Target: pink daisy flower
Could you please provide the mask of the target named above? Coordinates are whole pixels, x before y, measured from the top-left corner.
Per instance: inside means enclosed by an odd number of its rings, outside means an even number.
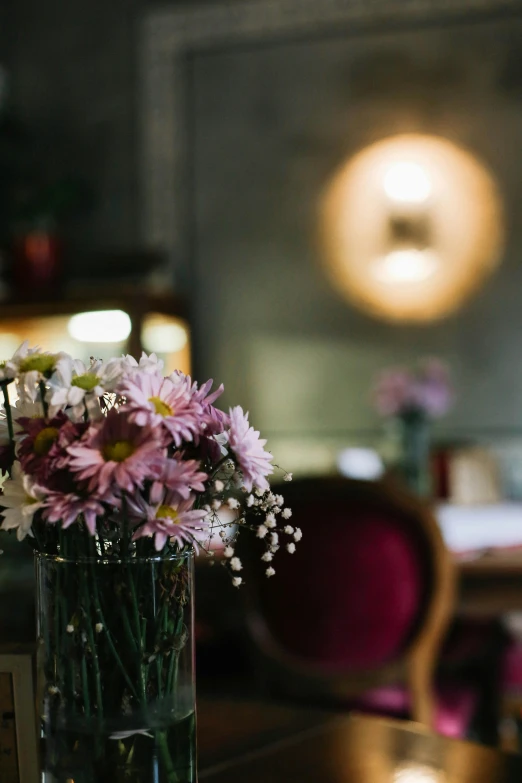
[[[88,489],[96,494],[100,500],[119,491],[131,492],[137,487],[141,487],[146,479],[152,477],[151,466],[163,449],[163,444],[158,433],[149,427],[141,427],[131,421],[120,411],[110,410],[107,417],[91,426],[81,442],[70,446],[67,450],[71,457],[70,469],[77,474],[79,480],[88,480]]]
[[[229,446],[236,456],[243,478],[245,489],[250,492],[254,486],[263,491],[269,490],[269,484],[265,477],[273,472],[273,468],[270,464],[273,456],[263,448],[266,443],[266,439],[260,439],[260,433],[249,425],[248,414],[245,414],[239,405],[230,409]]]
[[[202,430],[202,405],[191,396],[185,383],[174,383],[171,379],[147,373],[135,373],[132,377],[126,378],[118,390],[125,399],[125,403],[120,409],[129,413],[129,420],[141,426],[148,426],[153,427],[164,426],[170,434],[176,446],[180,445],[183,440],[190,441]]]
[[[60,412],[54,417],[50,419],[42,417],[29,418],[25,417],[18,417],[17,423],[21,429],[21,440],[17,449],[17,454],[24,472],[41,480],[47,479],[51,473],[65,464],[66,458],[66,447],[71,441],[80,436],[85,427],[78,429],[67,417],[64,413]]]
[[[155,550],[160,551],[164,547],[168,539],[182,547],[186,544],[193,545],[198,552],[198,543],[208,535],[208,524],[205,520],[207,513],[204,509],[197,510],[193,508],[194,498],[180,499],[178,493],[171,491],[156,481],[152,486],[148,503],[140,496],[128,499],[129,509],[132,518],[136,521],[146,520],[143,524],[134,531],[133,540],[145,537],[154,536]]]
[[[229,425],[229,418],[227,414],[216,408],[211,404],[224,392],[224,387],[222,383],[214,392],[210,392],[213,383],[213,379],[208,380],[203,386],[199,387],[197,382],[193,382],[190,376],[184,374],[180,371],[175,371],[169,378],[176,384],[183,384],[194,401],[200,404],[202,409],[202,430],[204,430],[206,436],[222,433]]]
[[[50,523],[54,523],[61,522],[62,528],[65,529],[78,520],[79,515],[83,515],[87,527],[91,535],[95,535],[97,517],[102,516],[105,512],[104,506],[92,496],[82,496],[74,492],[65,494],[57,492],[48,492],[42,513],[43,519]]]
[[[196,460],[184,460],[176,456],[172,458],[163,458],[156,462],[157,474],[156,479],[173,492],[176,492],[182,499],[188,499],[192,489],[193,491],[204,492],[205,488],[204,482],[208,480],[208,475],[204,472],[200,470],[200,463]]]

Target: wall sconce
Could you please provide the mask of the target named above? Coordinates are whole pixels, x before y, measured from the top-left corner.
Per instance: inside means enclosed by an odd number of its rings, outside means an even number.
[[[442,138],[420,135],[403,135],[383,140],[363,150],[340,168],[323,195],[320,206],[321,239],[326,270],[335,287],[353,303],[379,317],[393,321],[424,322],[440,318],[455,310],[480,287],[498,264],[503,240],[502,202],[492,176],[474,156]]]

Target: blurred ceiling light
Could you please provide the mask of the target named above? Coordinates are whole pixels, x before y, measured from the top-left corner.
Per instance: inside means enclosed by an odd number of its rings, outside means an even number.
[[[142,333],[142,340],[144,348],[149,352],[164,353],[174,353],[182,350],[187,345],[187,334],[186,329],[180,324],[172,323],[170,324],[165,323],[161,324],[154,324],[145,326]]]
[[[425,169],[420,165],[413,162],[401,161],[391,165],[385,174],[383,181],[384,191],[392,201],[407,203],[419,204],[425,202],[430,196],[432,189],[431,181]]]
[[[375,316],[391,321],[426,322],[444,317],[461,306],[484,282],[499,263],[504,239],[502,202],[495,182],[489,172],[476,157],[443,138],[413,134],[387,138],[364,149],[341,166],[327,187],[320,202],[320,229],[325,270],[336,289],[351,302]]]
[[[436,272],[438,265],[437,255],[430,250],[413,248],[394,250],[376,260],[373,269],[374,276],[380,281],[393,285],[398,285],[421,282],[427,280]]]
[[[347,448],[338,453],[337,460],[337,466],[340,474],[349,478],[364,480],[375,480],[381,477],[384,472],[384,467],[382,459],[377,452],[372,449],[366,448]]]
[[[101,310],[80,313],[71,317],[67,326],[69,334],[77,341],[91,343],[119,343],[124,341],[128,338],[132,327],[131,320],[128,314],[121,310]]]

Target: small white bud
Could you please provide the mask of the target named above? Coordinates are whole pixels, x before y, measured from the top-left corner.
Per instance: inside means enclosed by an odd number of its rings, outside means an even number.
[[[258,526],[257,531],[257,537],[261,538],[261,539],[265,537],[267,534],[268,530],[266,526],[262,524]]]
[[[233,557],[230,562],[230,566],[233,571],[238,571],[242,570],[242,565],[241,560],[237,557]]]
[[[234,548],[230,546],[227,546],[224,551],[223,553],[225,558],[232,558],[234,555]]]
[[[256,487],[254,490],[255,494],[258,498],[260,498],[264,495],[264,491]]]
[[[252,507],[255,501],[255,499],[253,495],[251,494],[247,497],[246,502],[246,506],[248,507]]]
[[[284,502],[284,499],[282,495],[279,495],[275,496],[275,503],[279,506],[283,506]]]
[[[268,578],[274,575],[275,574],[275,570],[273,567],[269,566],[266,570],[266,575]]]
[[[287,473],[284,477],[284,481],[292,481],[293,477],[293,474],[291,473]]]
[[[275,517],[273,513],[268,513],[266,516],[264,525],[265,524],[267,528],[274,528],[276,525],[276,521]]]
[[[243,581],[241,577],[234,577],[232,580],[232,584],[234,587],[238,587],[242,584],[242,580]]]
[[[95,630],[97,634],[101,633],[104,627],[102,623],[97,623],[95,626]]]
[[[220,480],[216,480],[214,483],[214,487],[217,492],[222,492],[224,488],[224,483]]]
[[[289,553],[292,554],[296,551],[296,548],[295,543],[291,542],[286,545],[286,548]]]
[[[239,508],[239,501],[235,498],[229,498],[227,502],[227,503],[230,509],[234,510],[238,508]]]
[[[66,628],[66,632],[70,634],[74,633],[74,627],[72,624],[68,624]]]
[[[220,500],[216,499],[215,498],[212,502],[212,508],[214,511],[218,511],[220,508],[222,504]]]
[[[292,510],[289,508],[284,508],[282,512],[282,517],[285,519],[289,519],[292,515]]]
[[[295,532],[294,533],[294,541],[299,542],[302,538],[302,532],[300,528],[296,528]]]
[[[274,532],[273,531],[270,535],[270,542],[272,546],[277,545],[279,541],[278,534]]]
[[[290,535],[292,535],[294,532],[294,528],[290,525],[286,525],[284,529],[285,534]]]
[[[261,560],[265,562],[270,562],[273,558],[273,553],[269,551],[267,551],[261,556]]]

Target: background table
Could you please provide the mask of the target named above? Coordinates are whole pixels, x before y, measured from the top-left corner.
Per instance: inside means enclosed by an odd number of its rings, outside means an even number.
[[[437,736],[411,723],[391,721],[370,717],[351,716],[251,703],[202,701],[198,705],[199,780],[211,783],[366,783],[519,783],[522,779],[522,757],[504,754],[495,750]]]

